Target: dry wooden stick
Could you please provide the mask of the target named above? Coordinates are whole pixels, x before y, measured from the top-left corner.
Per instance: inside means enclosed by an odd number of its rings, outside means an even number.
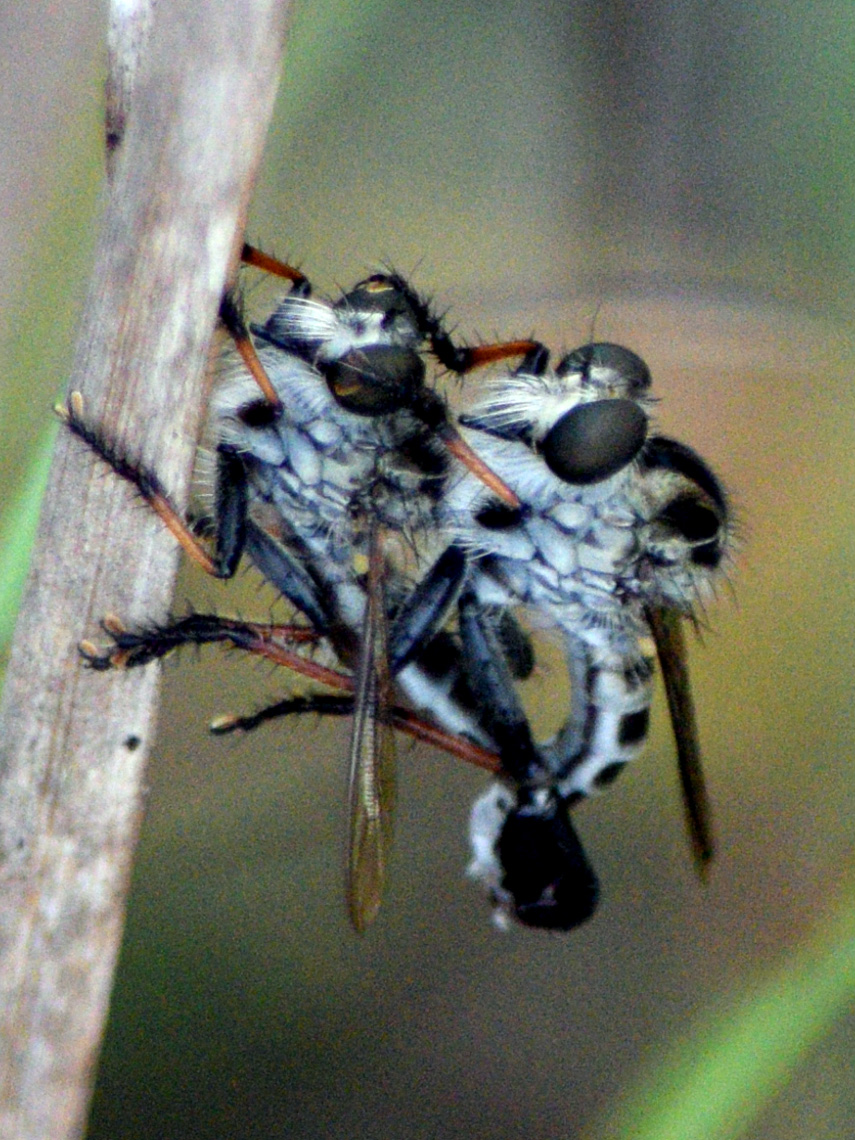
[[[60,434],[0,714],[0,1129],[3,1140],[62,1140],[81,1135],[107,1007],[142,799],[141,782],[157,697],[157,670],[94,674],[83,669],[75,647],[112,610],[131,621],[165,616],[177,563],[176,547],[154,518],[67,433]],[[83,392],[88,414],[159,471],[180,505],[185,503],[202,399],[201,382],[223,283],[240,250],[242,224],[274,97],[289,0],[158,0],[129,105],[121,103],[123,139],[116,161],[70,386]]]
[[[154,15],[155,0],[111,0],[107,31],[108,71],[105,86],[105,142],[108,177],[112,179],[124,138],[140,61],[145,55]]]

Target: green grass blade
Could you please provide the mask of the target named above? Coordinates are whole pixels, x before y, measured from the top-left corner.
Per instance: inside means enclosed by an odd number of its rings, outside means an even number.
[[[807,942],[789,954],[785,962],[765,976],[744,996],[698,1025],[686,1038],[673,1046],[657,1072],[622,1097],[620,1103],[586,1135],[619,1140],[737,1140],[786,1083],[787,1078],[851,1003],[855,994],[855,899],[848,899]]]
[[[5,508],[0,514],[0,650],[8,643],[13,631],[38,523],[41,502],[46,485],[57,427],[52,424],[45,432],[19,485],[14,489]]]

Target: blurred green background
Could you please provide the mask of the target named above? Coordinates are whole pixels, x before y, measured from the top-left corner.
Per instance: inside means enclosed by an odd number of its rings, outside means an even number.
[[[538,335],[560,351],[595,337],[630,344],[654,371],[660,426],[701,450],[732,489],[742,548],[691,662],[721,851],[706,889],[699,887],[689,862],[661,693],[649,754],[608,793],[578,810],[578,826],[604,888],[595,920],[566,938],[491,929],[487,901],[465,880],[467,811],[483,777],[429,751],[400,744],[401,785],[393,882],[377,926],[361,941],[348,930],[341,894],[347,725],[271,725],[244,741],[210,740],[205,725],[217,712],[249,710],[282,692],[282,678],[257,665],[211,653],[170,664],[124,947],[95,1101],[91,1138],[458,1137],[471,1139],[748,1136],[752,1140],[855,1137],[853,910],[855,906],[855,790],[853,688],[855,409],[852,304],[855,291],[855,9],[849,3],[465,2],[446,7],[432,0],[325,1],[299,7],[282,90],[248,237],[301,264],[321,287],[335,288],[387,259],[436,297],[465,337]],[[68,365],[91,258],[101,164],[102,13],[75,1],[2,12],[1,173],[3,181],[0,501],[7,505],[27,484]],[[275,599],[250,572],[223,588],[186,571],[176,601],[266,617]],[[542,730],[562,715],[537,697],[561,686],[561,659],[547,642],[531,708]]]

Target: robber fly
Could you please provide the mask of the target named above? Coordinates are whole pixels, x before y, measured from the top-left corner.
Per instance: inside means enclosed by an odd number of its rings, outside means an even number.
[[[267,580],[308,618],[315,633],[333,647],[339,663],[352,672],[356,701],[351,749],[351,833],[348,892],[352,922],[360,930],[377,914],[385,865],[392,784],[388,716],[381,707],[388,698],[390,665],[386,649],[387,587],[398,593],[394,680],[419,707],[428,707],[449,730],[478,737],[471,714],[456,703],[445,677],[438,681],[418,663],[420,630],[408,618],[401,575],[393,575],[381,536],[389,533],[405,543],[433,522],[448,466],[459,461],[513,510],[518,500],[473,454],[454,427],[443,401],[425,382],[424,349],[457,373],[533,349],[532,341],[457,349],[425,302],[398,275],[367,277],[335,303],[315,300],[305,276],[284,265],[294,286],[265,324],[253,327],[257,353],[233,294],[224,299],[221,315],[241,354],[212,401],[208,434],[213,444],[214,552],[210,554],[171,506],[154,473],[140,470],[88,424],[78,396],[73,395],[64,414],[70,428],[142,493],[204,570],[230,578],[245,552]],[[297,653],[287,658],[279,632],[200,614],[158,630],[129,632],[113,621],[107,629],[115,644],[103,653],[87,643],[83,651],[93,666],[142,664],[185,642],[226,641],[306,671]],[[432,594],[435,608],[449,604]],[[244,259],[258,264],[250,249]]]
[[[397,274],[377,274],[363,280],[334,303],[315,299],[306,282],[297,282],[264,325],[252,326],[262,363],[277,388],[276,374],[286,360],[312,369],[312,385],[290,384],[286,413],[289,431],[282,458],[273,464],[267,455],[253,478],[260,499],[273,505],[275,520],[264,529],[285,526],[290,534],[284,544],[296,559],[319,575],[333,611],[322,627],[330,632],[341,660],[358,664],[351,753],[351,913],[358,927],[378,906],[385,834],[384,812],[372,790],[391,783],[373,774],[392,750],[375,702],[389,689],[389,663],[380,626],[385,623],[387,606],[376,601],[386,569],[354,587],[353,556],[360,553],[368,566],[385,566],[386,557],[374,549],[382,534],[405,535],[411,546],[414,535],[435,525],[435,511],[449,467],[449,453],[511,509],[520,504],[466,445],[454,427],[444,402],[425,382],[425,348],[448,370],[459,373],[535,349],[531,340],[464,348],[456,347],[427,303]],[[475,736],[471,714],[462,710],[445,676],[440,681],[413,659],[421,649],[419,630],[407,625],[407,610],[398,615],[394,678],[412,702],[453,732]],[[246,438],[246,412],[237,408],[241,426],[233,433],[235,392],[227,386],[220,406],[219,447],[230,446],[245,457],[254,450],[260,425],[253,419],[252,440]],[[456,586],[449,580],[440,599],[432,598],[434,613],[443,611]],[[281,417],[274,428],[281,439]]]
[[[494,783],[476,804],[472,814],[473,876],[488,885],[499,911],[533,925],[570,926],[584,913],[576,894],[562,907],[558,888],[574,875],[588,878],[578,847],[568,837],[566,811],[575,801],[608,784],[642,750],[648,730],[654,659],[646,646],[653,638],[661,663],[675,731],[687,818],[695,856],[701,868],[713,852],[680,624],[710,597],[731,541],[728,501],[717,479],[696,453],[679,442],[649,433],[650,373],[637,355],[617,345],[589,344],[568,355],[552,370],[545,350],[531,355],[521,367],[493,385],[483,402],[460,420],[481,457],[521,498],[524,510],[510,510],[487,498],[468,477],[449,485],[443,503],[443,524],[470,558],[466,589],[481,607],[529,607],[538,624],[556,626],[564,636],[572,690],[569,718],[554,738],[526,752],[521,766],[503,754],[504,779]]]

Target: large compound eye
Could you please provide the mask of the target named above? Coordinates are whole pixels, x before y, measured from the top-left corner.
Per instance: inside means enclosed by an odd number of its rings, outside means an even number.
[[[556,422],[541,442],[539,448],[550,471],[567,483],[590,484],[604,480],[623,468],[638,454],[646,439],[648,421],[645,413],[634,401],[626,399],[606,399],[580,405],[569,411]]]
[[[400,346],[371,345],[351,350],[338,359],[323,367],[323,372],[332,395],[343,408],[357,415],[370,416],[386,415],[414,405],[423,385],[425,373],[424,362],[415,350]]]
[[[571,352],[557,365],[556,374],[580,373],[599,387],[613,387],[631,396],[636,396],[646,393],[651,385],[651,376],[647,365],[637,354],[622,346],[607,342],[587,344]]]

